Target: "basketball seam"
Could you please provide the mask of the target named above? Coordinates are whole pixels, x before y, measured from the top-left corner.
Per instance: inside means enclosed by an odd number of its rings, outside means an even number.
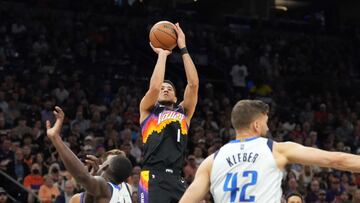
[[[176,41],[178,40],[175,38],[170,34],[158,28],[155,29],[161,32],[165,33],[175,40]]]
[[[157,41],[162,45],[168,49],[169,49],[169,47],[162,43],[157,37],[154,31],[153,34]]]

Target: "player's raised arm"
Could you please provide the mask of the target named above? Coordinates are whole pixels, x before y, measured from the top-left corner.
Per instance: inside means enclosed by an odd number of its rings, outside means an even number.
[[[50,121],[46,121],[47,135],[55,147],[66,168],[79,184],[81,184],[86,190],[90,194],[94,196],[111,196],[110,192],[107,186],[107,182],[102,177],[96,176],[91,176],[84,165],[62,140],[60,135],[63,121],[65,116],[64,113],[60,107],[55,107],[54,114],[56,121],[53,127],[51,127]]]
[[[172,53],[170,51],[159,48],[157,48],[153,47],[150,43],[150,45],[154,51],[154,52],[158,54],[158,58],[152,76],[151,76],[149,88],[145,95],[142,99],[140,103],[140,123],[148,116],[151,110],[151,109],[155,104],[158,98],[161,88],[161,86],[164,80],[165,71],[167,56]]]
[[[202,162],[197,170],[195,177],[193,181],[184,194],[179,202],[180,203],[199,203],[205,196],[209,191],[210,185],[210,177],[213,160],[213,155],[210,155]]]
[[[331,152],[315,148],[310,147],[306,147],[302,145],[296,143],[290,142],[285,142],[283,143],[277,143],[274,145],[275,149],[283,163],[286,164],[297,163],[307,165],[317,165],[317,166],[333,168],[340,170],[355,172],[360,173],[360,156],[355,155],[347,153],[339,152]]]
[[[199,79],[198,76],[196,68],[187,50],[186,46],[185,35],[182,30],[178,23],[176,23],[176,30],[178,37],[178,41],[177,39],[179,49],[180,49],[185,69],[187,80],[187,85],[184,94],[184,99],[181,103],[180,106],[181,104],[184,108],[187,119],[187,123],[190,124],[190,121],[194,113],[196,106],[198,98]]]

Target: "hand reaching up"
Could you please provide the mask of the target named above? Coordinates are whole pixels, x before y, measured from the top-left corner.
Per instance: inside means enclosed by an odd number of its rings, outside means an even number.
[[[54,111],[53,112],[54,115],[56,119],[55,125],[51,127],[51,125],[50,121],[46,120],[47,136],[50,138],[52,138],[56,136],[60,135],[63,122],[65,116],[64,113],[60,107],[56,106]]]

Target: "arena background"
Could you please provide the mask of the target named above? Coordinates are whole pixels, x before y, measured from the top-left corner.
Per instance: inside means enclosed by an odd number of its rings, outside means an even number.
[[[258,98],[271,105],[268,137],[278,141],[288,140],[314,147],[360,154],[360,101],[359,97],[360,15],[360,2],[355,0],[342,1],[338,0],[225,0],[221,1],[209,0],[80,0],[76,1],[66,0],[1,0],[0,5],[0,156],[0,193],[6,193],[10,202],[28,202],[28,192],[21,187],[28,188],[38,180],[32,177],[31,169],[38,168],[60,191],[64,191],[64,181],[70,178],[45,133],[44,120],[55,121],[51,111],[55,105],[61,106],[67,115],[62,135],[73,151],[82,159],[86,153],[99,156],[107,150],[115,148],[122,149],[135,166],[130,182],[136,192],[142,160],[138,108],[140,100],[146,91],[156,58],[148,43],[148,31],[155,22],[162,20],[180,23],[186,35],[188,49],[196,64],[200,79],[200,92],[198,105],[191,124],[189,135],[188,154],[184,171],[186,182],[191,183],[197,167],[206,156],[234,138],[235,133],[230,124],[230,115],[232,104],[242,98]],[[322,168],[291,165],[286,170],[282,185],[284,196],[290,192],[300,192],[308,202],[360,203],[360,175]],[[178,90],[183,90],[186,84],[185,74],[179,52],[176,48],[168,61],[166,76],[176,84]],[[210,194],[203,202],[212,202]],[[75,185],[74,192],[82,190]]]

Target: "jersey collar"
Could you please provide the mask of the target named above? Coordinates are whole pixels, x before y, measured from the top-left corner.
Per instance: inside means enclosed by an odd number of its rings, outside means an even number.
[[[229,143],[233,143],[246,142],[254,140],[260,137],[261,136],[253,136],[255,137],[243,138],[242,138],[230,141]]]

